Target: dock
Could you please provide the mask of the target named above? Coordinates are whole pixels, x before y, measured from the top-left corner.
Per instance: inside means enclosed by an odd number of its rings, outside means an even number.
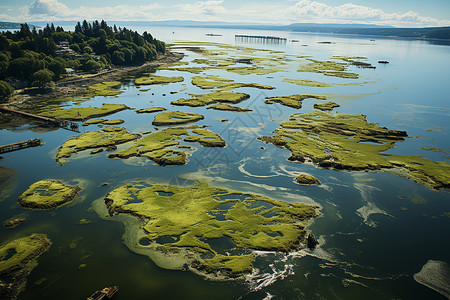
[[[110,299],[119,291],[119,287],[117,286],[109,286],[111,287],[107,287],[101,290],[97,290],[93,295],[87,298],[87,300],[100,300],[106,298]]]
[[[8,113],[13,114],[19,115],[23,117],[32,119],[40,121],[47,123],[49,123],[55,126],[60,127],[64,129],[72,131],[79,132],[78,127],[79,129],[79,127],[78,123],[58,118],[51,118],[32,114],[16,110],[15,110],[0,106],[0,112]]]
[[[245,42],[262,43],[267,44],[265,43],[276,44],[286,43],[287,39],[285,38],[270,36],[266,36],[246,35],[235,35],[235,40],[239,42]]]
[[[14,151],[19,150],[26,148],[40,146],[42,145],[42,142],[40,138],[35,138],[37,139],[32,139],[25,141],[14,143],[2,146],[0,146],[0,154]]]

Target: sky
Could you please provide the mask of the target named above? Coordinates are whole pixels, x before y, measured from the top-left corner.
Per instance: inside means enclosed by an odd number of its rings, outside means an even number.
[[[219,0],[193,1],[157,0],[153,1],[143,0],[27,0],[0,0],[0,21],[19,22],[46,21],[102,20],[109,21],[153,21],[174,20],[217,21],[247,23],[263,23],[280,24],[303,23],[349,23],[386,25],[400,27],[450,26],[450,0],[311,0],[281,0],[275,1]]]

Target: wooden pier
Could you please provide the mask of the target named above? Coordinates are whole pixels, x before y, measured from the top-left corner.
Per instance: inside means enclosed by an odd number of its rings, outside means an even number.
[[[20,111],[15,110],[0,106],[0,112],[2,112],[14,114],[22,116],[22,117],[34,119],[40,121],[47,123],[49,123],[55,126],[60,127],[64,129],[72,131],[79,132],[78,127],[79,129],[79,127],[78,123],[69,121],[64,119],[56,118],[51,118],[32,114]]]
[[[38,139],[31,139],[26,141],[10,144],[2,146],[0,146],[0,153],[12,152],[13,151],[20,150],[26,148],[40,146],[42,145],[42,143],[41,139],[37,138]]]
[[[238,41],[243,42],[249,42],[264,43],[268,43],[277,44],[286,43],[287,39],[285,38],[270,36],[264,36],[244,35],[235,35],[235,39]]]

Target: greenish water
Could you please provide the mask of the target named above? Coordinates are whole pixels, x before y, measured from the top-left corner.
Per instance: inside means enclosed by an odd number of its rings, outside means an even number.
[[[252,97],[236,106],[254,109],[250,114],[169,105],[171,101],[189,97],[188,93],[207,93],[191,84],[191,78],[197,74],[159,69],[156,75],[185,77],[183,82],[166,85],[142,86],[151,90],[143,93],[130,82],[124,82],[120,97],[95,97],[80,106],[99,106],[103,103],[121,103],[137,109],[160,106],[169,109],[202,114],[206,119],[196,122],[221,135],[227,142],[227,148],[204,148],[198,145],[186,165],[173,167],[160,167],[145,159],[107,159],[108,152],[90,156],[88,151],[72,156],[70,162],[60,167],[54,160],[59,145],[78,134],[61,129],[43,133],[35,132],[29,127],[0,130],[0,145],[35,138],[44,139],[44,146],[4,154],[0,166],[15,170],[18,174],[8,196],[0,202],[0,220],[4,221],[15,215],[26,213],[27,221],[14,229],[0,228],[0,242],[34,233],[46,233],[53,243],[49,251],[40,257],[38,266],[28,278],[27,288],[18,299],[83,299],[104,286],[116,284],[121,287],[116,299],[240,299],[263,299],[270,294],[276,299],[445,299],[441,295],[414,281],[413,277],[429,259],[450,263],[450,240],[446,237],[450,227],[450,218],[442,214],[450,211],[449,192],[444,190],[435,191],[393,174],[381,173],[334,171],[286,161],[291,152],[260,141],[255,137],[268,135],[294,112],[312,112],[316,100],[305,100],[300,110],[276,104],[264,105],[264,97],[311,93],[328,93],[331,100],[341,106],[334,111],[349,114],[366,114],[369,122],[376,122],[390,129],[404,130],[414,137],[398,143],[388,153],[404,155],[419,155],[437,161],[447,160],[448,155],[420,149],[434,147],[450,151],[448,126],[450,110],[448,103],[450,70],[450,47],[421,41],[378,39],[372,42],[369,37],[345,37],[272,32],[264,34],[299,39],[300,43],[272,44],[236,44],[233,30],[217,30],[221,37],[204,36],[212,30],[176,28],[132,28],[139,31],[148,30],[157,38],[167,41],[194,41],[217,42],[240,46],[283,51],[274,55],[309,55],[316,59],[328,61],[333,55],[352,56],[366,56],[376,69],[359,69],[351,66],[348,71],[359,73],[361,78],[356,80],[329,77],[314,73],[298,73],[299,60],[287,62],[288,71],[264,75],[240,75],[222,70],[209,70],[204,73],[241,81],[275,86],[274,90],[239,88],[234,91],[248,93]],[[140,178],[173,184],[184,184],[193,180],[206,178],[214,185],[240,191],[258,193],[280,200],[319,204],[322,215],[307,228],[319,238],[320,247],[314,251],[301,251],[288,254],[258,253],[255,264],[259,274],[242,281],[216,282],[207,280],[188,271],[176,271],[159,268],[148,257],[131,252],[122,241],[124,230],[122,223],[109,220],[92,209],[92,203],[126,182]],[[89,182],[80,197],[71,204],[52,211],[23,210],[17,203],[17,197],[32,183],[45,178],[61,179],[69,183],[80,177]],[[105,118],[126,120],[122,125],[130,132],[155,131],[151,123],[155,114],[137,114],[133,111],[123,111]],[[324,88],[305,87],[283,82],[282,78],[307,79],[336,84],[369,82],[363,85],[336,85]],[[301,172],[312,174],[322,182],[321,186],[300,186],[293,183],[293,178]],[[178,49],[186,55],[183,60],[187,62],[202,58],[201,54]],[[81,128],[82,132],[99,129],[96,125]],[[227,247],[228,240],[218,240],[217,247]],[[378,65],[377,60],[389,60],[389,65]],[[80,219],[88,219],[92,223],[80,225]],[[256,57],[270,54],[258,52],[250,55]],[[329,40],[333,44],[318,44]],[[225,123],[216,119],[229,119]]]

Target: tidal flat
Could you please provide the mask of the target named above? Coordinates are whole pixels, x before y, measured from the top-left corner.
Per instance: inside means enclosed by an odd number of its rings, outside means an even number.
[[[151,295],[158,298],[217,299],[263,299],[273,294],[275,299],[351,297],[381,299],[427,299],[444,295],[441,276],[435,277],[433,272],[418,273],[427,261],[434,260],[449,264],[449,242],[442,238],[442,232],[449,229],[449,213],[448,110],[443,103],[446,86],[440,78],[447,78],[434,59],[444,57],[432,51],[439,46],[410,43],[429,52],[432,61],[423,62],[410,52],[404,55],[384,52],[389,41],[378,41],[372,46],[357,38],[336,39],[336,44],[318,44],[312,35],[301,35],[308,47],[289,45],[239,44],[230,39],[222,44],[211,39],[203,42],[173,41],[167,48],[181,53],[182,61],[140,71],[113,81],[92,85],[85,96],[37,101],[35,112],[47,116],[70,119],[85,125],[77,132],[60,129],[46,131],[35,125],[2,124],[1,131],[6,144],[39,136],[44,142],[43,146],[4,154],[0,160],[0,221],[9,227],[0,227],[2,248],[37,232],[50,238],[52,245],[39,256],[38,265],[28,272],[19,299],[54,298],[82,299],[112,282],[120,285],[122,297],[140,299]],[[57,181],[64,185],[60,191],[75,185],[74,177],[86,181],[72,202],[45,209],[23,208],[18,200],[33,184]],[[406,70],[412,65],[426,69],[435,65],[432,86]],[[49,185],[31,193],[33,197],[56,196],[58,192]],[[371,67],[383,55],[390,55],[391,65]],[[13,254],[12,250],[0,250],[3,264]],[[422,99],[431,99],[430,108],[424,111]],[[442,246],[430,247],[437,240]]]

